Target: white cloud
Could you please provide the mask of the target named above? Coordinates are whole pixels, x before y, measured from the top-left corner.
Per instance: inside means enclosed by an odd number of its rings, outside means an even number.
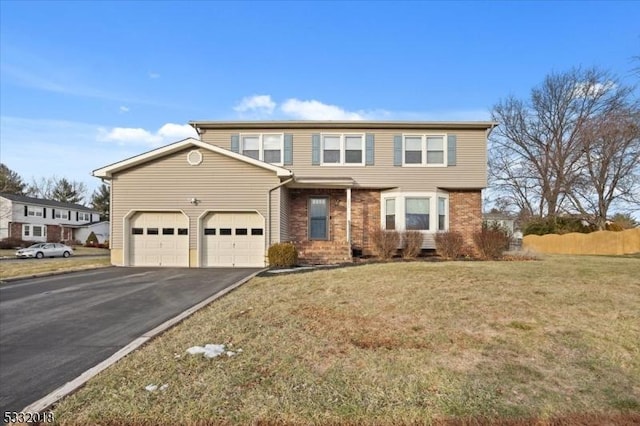
[[[270,95],[255,95],[253,96],[245,97],[233,108],[236,112],[243,113],[261,113],[272,114],[277,104],[272,100]]]
[[[198,138],[196,131],[188,124],[180,125],[182,124],[167,123],[154,132],[141,128],[136,128],[116,127],[109,130],[102,128],[98,128],[98,140],[105,142],[115,142],[119,145],[142,145],[156,147],[180,140],[190,137]]]
[[[120,112],[123,113],[129,112],[131,110],[128,107],[124,106],[120,106],[119,109]]]
[[[597,82],[591,82],[587,81],[585,82],[581,82],[576,84],[575,89],[576,87],[577,96],[582,97],[596,97],[601,96],[605,93],[616,88],[616,84],[612,81],[608,81],[603,83]]]
[[[160,74],[158,73],[153,72],[149,72],[148,75],[150,79],[156,79],[160,78]]]
[[[355,112],[348,111],[340,107],[334,105],[326,104],[316,100],[310,100],[306,101],[293,98],[285,101],[280,108],[284,113],[296,119],[311,120],[362,120],[366,119],[367,114],[361,111]]]

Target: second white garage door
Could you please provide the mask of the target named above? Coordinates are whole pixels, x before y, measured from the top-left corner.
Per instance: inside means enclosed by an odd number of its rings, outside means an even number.
[[[265,263],[264,257],[265,253],[264,219],[258,213],[244,212],[216,212],[209,215],[203,220],[202,233],[202,265],[210,267],[263,267]]]

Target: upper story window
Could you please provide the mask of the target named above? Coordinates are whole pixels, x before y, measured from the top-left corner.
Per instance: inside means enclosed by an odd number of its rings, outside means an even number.
[[[78,220],[81,221],[91,221],[91,213],[85,212],[79,212],[78,216]]]
[[[283,134],[248,134],[240,136],[240,151],[242,154],[255,159],[274,164],[282,164],[283,140]]]
[[[37,207],[29,206],[27,209],[27,215],[30,216],[39,217],[43,217],[43,208],[39,207]]]
[[[322,134],[322,164],[329,165],[364,165],[364,151],[365,147],[363,134]]]
[[[69,219],[68,212],[67,210],[56,210],[55,213],[55,218],[58,219]]]
[[[409,165],[438,166],[446,166],[446,135],[404,135],[403,140],[403,165]]]

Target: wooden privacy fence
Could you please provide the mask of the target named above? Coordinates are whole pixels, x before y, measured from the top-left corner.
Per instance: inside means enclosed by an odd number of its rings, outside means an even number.
[[[535,235],[528,235],[523,238],[523,247],[541,253],[591,255],[616,255],[640,253],[640,227],[619,232],[609,231],[599,231],[586,234],[580,233],[572,233],[560,235],[554,234],[550,234],[541,236]]]

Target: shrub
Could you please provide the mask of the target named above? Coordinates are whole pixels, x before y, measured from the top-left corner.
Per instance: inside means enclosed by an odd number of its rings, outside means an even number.
[[[403,248],[403,257],[409,259],[413,259],[417,257],[420,253],[423,242],[423,234],[418,231],[407,231],[402,234]]]
[[[523,233],[525,235],[530,235],[563,234],[575,232],[580,233],[588,233],[593,231],[596,229],[591,226],[583,224],[582,219],[571,217],[556,217],[555,219],[549,218],[539,218],[529,221],[524,228]]]
[[[0,241],[0,249],[7,249],[22,248],[27,247],[32,244],[31,242],[22,240],[23,239],[13,237],[9,237],[1,240]]]
[[[382,259],[390,259],[396,252],[400,243],[400,235],[396,230],[388,231],[380,228],[373,231],[371,237],[375,254]]]
[[[463,252],[464,241],[461,233],[454,231],[448,231],[444,232],[439,232],[435,235],[436,251],[438,255],[446,259],[455,259],[461,256]]]
[[[276,243],[269,247],[268,252],[268,258],[270,266],[277,267],[292,267],[296,265],[298,261],[298,252],[295,246],[291,243]]]
[[[87,239],[85,242],[85,247],[98,247],[99,243],[98,239],[94,232],[91,232],[87,238]]]
[[[489,226],[485,223],[483,223],[482,229],[474,234],[473,237],[476,248],[483,259],[499,259],[503,257],[503,252],[509,248],[510,238],[509,232],[499,226],[493,225]]]

